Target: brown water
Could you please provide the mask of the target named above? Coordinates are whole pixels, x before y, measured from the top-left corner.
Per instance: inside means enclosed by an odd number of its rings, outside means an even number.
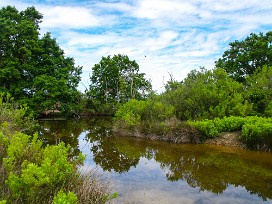
[[[41,121],[42,129],[40,133],[43,135],[44,142],[52,144],[62,141],[70,144],[77,152],[81,151],[87,155],[84,168],[92,168],[99,167],[99,169],[106,177],[110,176],[115,184],[115,189],[119,194],[119,198],[113,202],[118,203],[200,203],[272,203],[272,154],[270,153],[249,151],[238,149],[219,146],[205,145],[195,145],[175,144],[163,142],[145,140],[137,138],[124,137],[113,135],[111,129],[113,121],[109,118],[93,118],[89,119],[82,119],[78,121]]]

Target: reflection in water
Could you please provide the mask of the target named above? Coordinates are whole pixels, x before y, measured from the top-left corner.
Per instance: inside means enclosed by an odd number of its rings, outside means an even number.
[[[272,203],[272,155],[269,153],[247,151],[217,146],[201,145],[179,145],[162,142],[145,140],[137,138],[113,136],[111,129],[112,121],[110,118],[93,118],[77,121],[41,121],[42,128],[41,133],[45,142],[52,143],[63,141],[70,144],[74,149],[78,151],[83,148],[79,146],[78,139],[79,135],[84,133],[84,138],[88,143],[92,156],[92,160],[106,172],[112,172],[113,178],[117,179],[120,183],[120,195],[133,202],[155,203],[163,198],[167,199],[168,203],[185,202],[199,203],[214,202],[218,199],[237,202],[265,202]],[[147,199],[149,195],[151,199],[143,201],[138,199],[144,195]],[[131,196],[125,195],[127,193]]]

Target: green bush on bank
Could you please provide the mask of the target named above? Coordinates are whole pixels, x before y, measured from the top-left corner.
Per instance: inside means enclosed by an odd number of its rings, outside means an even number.
[[[241,130],[242,127],[245,122],[245,117],[231,116],[230,117],[216,118],[212,120],[194,121],[195,122],[189,121],[188,122],[189,124],[195,127],[200,130],[201,133],[206,137],[216,137],[218,136],[220,132],[224,132],[228,131],[229,132]]]
[[[258,147],[260,144],[265,143],[270,149],[272,146],[272,122],[271,118],[267,120],[262,119],[258,120],[254,123],[247,123],[243,125],[242,130],[242,137],[249,146]]]
[[[87,175],[81,174],[78,170],[78,166],[83,164],[84,160],[84,156],[81,154],[74,156],[73,151],[69,145],[65,145],[63,142],[56,145],[48,145],[44,147],[41,140],[39,140],[36,133],[33,137],[19,132],[6,136],[0,131],[0,140],[3,151],[1,155],[5,155],[0,166],[1,176],[0,183],[1,187],[0,198],[5,200],[9,203],[84,203],[104,203],[113,198],[109,193],[109,188],[98,183],[94,175]]]
[[[64,193],[61,189],[56,196],[55,196],[53,200],[53,204],[76,204],[78,203],[77,196],[72,192],[70,192],[66,193],[68,194]]]
[[[131,99],[131,100],[122,106],[118,109],[115,115],[116,117],[116,121],[117,121],[123,125],[124,127],[129,129],[134,128],[140,125],[141,124],[149,124],[149,125],[154,122],[163,122],[170,119],[170,118],[174,117],[174,113],[175,111],[174,107],[170,105],[166,105],[161,102],[156,101],[149,99],[145,101],[141,101],[133,99]]]
[[[5,94],[0,92],[0,125],[5,122],[9,122],[9,128],[13,131],[27,131],[33,129],[36,125],[36,123],[34,119],[31,114],[27,114],[28,110],[28,108],[26,105],[22,106],[23,105],[19,106],[9,94]]]
[[[219,134],[218,130],[213,121],[214,120],[205,120],[201,121],[188,121],[187,123],[191,126],[199,130],[204,138],[213,137],[217,137]]]
[[[194,121],[190,121],[186,122],[191,126],[199,130],[204,138],[203,139],[211,138],[219,136],[219,132],[224,132],[241,131],[241,139],[250,147],[255,149],[265,145],[267,149],[272,147],[272,118],[266,118],[254,116],[242,117],[232,116],[230,117],[225,117],[221,119],[217,118],[213,120]]]
[[[26,116],[27,107],[19,107],[12,101],[11,97],[1,95],[0,98],[0,182],[1,189],[0,194],[0,203],[52,203],[68,203],[72,204],[79,203],[105,203],[117,196],[109,194],[109,187],[98,182],[96,174],[92,172],[83,174],[78,171],[78,166],[83,164],[85,157],[81,154],[74,155],[73,150],[70,146],[63,143],[56,145],[47,145],[46,147],[38,137],[37,133],[31,136],[18,131],[31,130],[34,126],[35,122],[32,117]]]
[[[82,163],[84,159],[83,155],[71,158],[69,156],[71,149],[69,145],[67,147],[63,142],[55,146],[50,146],[42,147],[42,142],[37,139],[37,134],[33,136],[32,140],[30,136],[18,132],[10,136],[6,136],[2,133],[0,133],[1,137],[1,141],[4,141],[6,152],[6,156],[3,160],[3,164],[5,181],[2,185],[3,193],[1,196],[7,199],[9,203],[43,203],[47,200],[51,200],[58,191],[67,188],[66,186],[74,175],[78,175],[77,170],[77,165]]]

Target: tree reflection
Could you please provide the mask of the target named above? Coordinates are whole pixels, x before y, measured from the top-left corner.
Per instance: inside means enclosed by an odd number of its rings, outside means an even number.
[[[44,144],[57,144],[61,142],[68,144],[72,147],[74,156],[75,155],[77,155],[80,151],[78,143],[78,138],[81,133],[86,130],[87,126],[85,120],[43,120],[39,121],[39,125],[40,123],[39,136],[41,140],[42,140]]]
[[[110,171],[114,171],[120,173],[129,171],[132,166],[136,167],[139,161],[139,157],[129,157],[117,149],[114,138],[112,136],[112,129],[111,131],[112,124],[112,120],[106,118],[102,119],[96,119],[90,120],[88,124],[90,128],[89,132],[86,136],[89,140],[92,145],[91,149],[95,163],[100,165],[104,170]]]
[[[239,186],[243,186],[251,193],[257,194],[265,200],[267,198],[272,198],[272,170],[271,172],[272,166],[271,160],[268,164],[254,160],[254,161],[250,159],[250,155],[237,156],[237,154],[224,153],[214,149],[208,148],[203,148],[200,152],[197,145],[193,146],[191,145],[181,151],[177,151],[175,148],[161,148],[156,155],[155,160],[161,164],[161,168],[165,170],[168,180],[173,181],[184,180],[191,186],[200,188],[201,191],[207,190],[214,193],[219,194],[223,193],[226,188],[230,185]],[[179,154],[175,153],[179,152]]]
[[[272,163],[271,154],[242,151],[238,153],[225,151],[223,147],[216,149],[209,146],[201,145],[179,145],[167,143],[159,141],[151,141],[137,138],[113,136],[111,128],[112,126],[112,119],[106,118],[88,118],[87,120],[73,121],[63,121],[45,122],[41,125],[45,129],[41,132],[46,143],[53,143],[59,140],[64,141],[79,151],[78,142],[78,137],[82,131],[88,132],[85,139],[90,142],[94,160],[96,164],[101,166],[106,171],[112,171],[120,173],[127,172],[133,167],[136,167],[139,162],[140,158],[153,159],[159,163],[161,168],[165,173],[166,178],[170,181],[175,182],[182,180],[186,181],[191,187],[198,188],[203,191],[209,191],[218,194],[223,193],[229,185],[242,186],[250,192],[256,194],[264,199],[268,198],[272,199]]]
[[[198,188],[202,191],[209,191],[218,194],[223,193],[229,185],[240,186],[244,187],[251,193],[256,194],[265,200],[267,198],[272,198],[272,166],[271,155],[264,153],[268,156],[264,158],[260,155],[255,155],[258,153],[250,152],[256,156],[256,158],[252,159],[252,155],[248,152],[244,151],[243,155],[239,155],[232,153],[227,153],[202,145],[178,145],[161,142],[144,140],[132,138],[115,137],[115,144],[118,151],[127,157],[135,157],[137,158],[144,157],[148,159],[154,159],[160,163],[161,169],[163,169],[168,180],[171,181],[176,182],[180,180],[185,180],[191,187]]]

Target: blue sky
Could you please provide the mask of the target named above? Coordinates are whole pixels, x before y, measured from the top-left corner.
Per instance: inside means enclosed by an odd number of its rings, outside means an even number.
[[[272,29],[272,5],[271,0],[167,0],[51,0],[0,0],[0,6],[13,5],[19,10],[23,10],[29,6],[33,6],[44,15],[40,33],[51,32],[67,56],[73,57],[77,65],[83,66],[82,82],[78,88],[83,91],[90,83],[89,78],[93,65],[100,62],[102,56],[118,54],[125,54],[132,60],[136,60],[140,67],[140,72],[146,73],[146,78],[151,79],[154,90],[162,91],[164,85],[169,78],[169,72],[177,80],[181,81],[192,70],[203,66],[210,70],[214,67],[214,63],[228,48],[228,44],[236,40],[242,40],[251,33],[267,32]]]

